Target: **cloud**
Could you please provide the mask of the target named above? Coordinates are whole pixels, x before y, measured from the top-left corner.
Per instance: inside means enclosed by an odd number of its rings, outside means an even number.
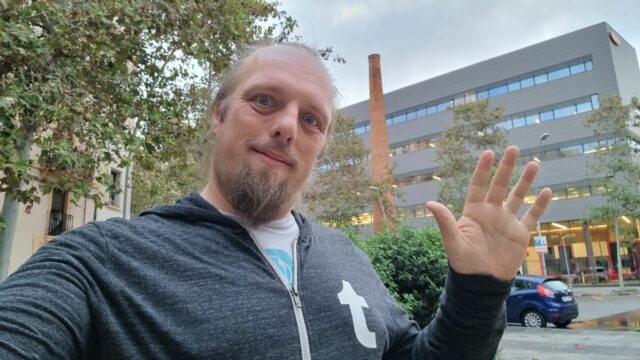
[[[345,65],[328,63],[330,70],[342,95],[341,105],[348,105],[368,98],[368,76],[367,55],[378,52],[381,56],[384,92],[391,91],[483,60],[497,56],[573,31],[598,23],[606,21],[637,49],[640,48],[640,28],[637,24],[637,16],[640,12],[640,0],[619,0],[615,2],[604,0],[581,1],[527,0],[520,1],[494,0],[475,1],[345,0],[310,1],[306,0],[284,0],[282,7],[298,20],[301,35],[319,46],[330,46],[348,61]]]

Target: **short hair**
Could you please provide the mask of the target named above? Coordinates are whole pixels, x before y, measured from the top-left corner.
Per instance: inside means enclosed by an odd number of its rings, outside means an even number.
[[[260,50],[274,46],[284,46],[296,48],[304,51],[318,60],[324,71],[327,79],[333,90],[333,100],[331,105],[330,124],[327,130],[327,135],[333,129],[336,117],[336,107],[335,100],[337,93],[332,77],[323,62],[323,58],[316,50],[309,46],[299,42],[286,42],[280,43],[270,39],[252,43],[248,45],[239,51],[237,59],[230,64],[227,68],[220,76],[218,90],[214,98],[209,107],[209,114],[213,115],[216,106],[220,106],[220,122],[224,121],[228,108],[228,103],[229,97],[235,90],[239,84],[240,79],[245,70],[245,66],[248,59]]]

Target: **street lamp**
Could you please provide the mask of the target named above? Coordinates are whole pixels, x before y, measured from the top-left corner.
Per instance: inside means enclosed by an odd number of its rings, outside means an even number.
[[[550,135],[549,133],[544,133],[540,135],[539,139],[538,156],[538,161],[540,165],[542,161],[541,156],[541,149],[542,141],[546,140]],[[546,276],[547,274],[545,255],[546,254],[542,253],[541,256],[543,268],[543,275]],[[536,223],[537,232],[537,236],[540,237],[541,235],[540,221],[538,220]],[[536,196],[537,198],[538,193],[537,176],[535,180],[534,179],[535,184],[534,189],[534,196]]]
[[[384,206],[381,199],[380,192],[379,188],[374,186],[369,186],[369,189],[376,192],[379,202],[383,216],[385,225],[385,226],[389,227],[388,226],[387,218]]]

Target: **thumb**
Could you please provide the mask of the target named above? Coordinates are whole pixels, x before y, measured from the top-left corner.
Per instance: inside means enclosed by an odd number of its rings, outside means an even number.
[[[448,208],[442,204],[434,201],[429,201],[426,205],[427,209],[432,212],[437,222],[445,244],[456,239],[459,231],[457,225],[455,218]]]

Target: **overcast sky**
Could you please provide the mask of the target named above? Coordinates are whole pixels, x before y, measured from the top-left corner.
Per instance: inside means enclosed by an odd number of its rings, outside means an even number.
[[[283,8],[299,22],[298,33],[310,44],[321,47],[330,46],[348,61],[345,65],[328,64],[340,92],[339,107],[368,99],[368,71],[367,56],[372,53],[381,54],[383,89],[387,92],[418,82],[573,31],[605,21],[609,24],[638,51],[640,47],[640,0],[503,0],[452,0],[446,1],[422,0],[281,0]]]

